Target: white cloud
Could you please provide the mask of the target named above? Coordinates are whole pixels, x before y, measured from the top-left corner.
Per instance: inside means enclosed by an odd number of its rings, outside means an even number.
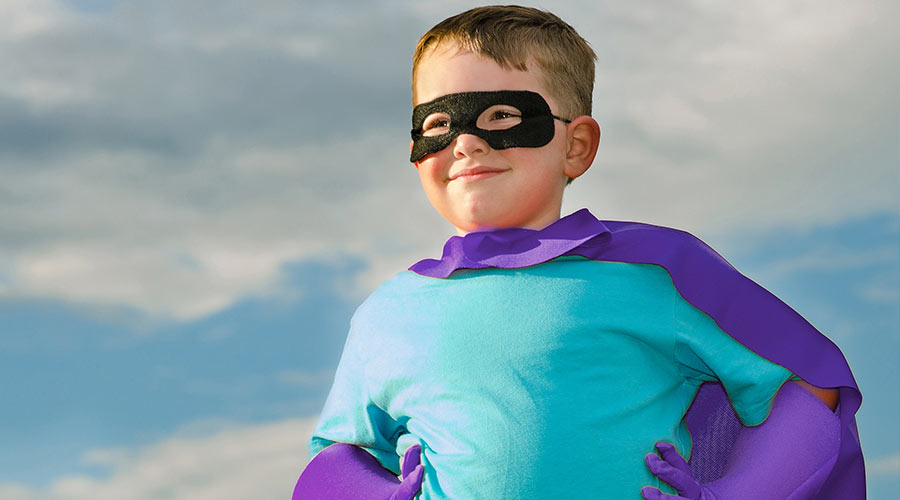
[[[777,261],[767,263],[762,272],[772,279],[799,272],[820,271],[832,271],[889,266],[897,262],[897,247],[891,247],[871,248],[859,251],[826,247],[821,247],[804,254]]]
[[[110,470],[108,477],[69,476],[56,478],[45,488],[36,488],[14,483],[0,483],[0,497],[9,500],[163,500],[167,499],[216,500],[244,500],[252,498],[288,498],[300,472],[308,461],[306,445],[316,422],[316,417],[255,425],[227,427],[205,437],[178,435],[147,446],[135,449],[107,449],[90,451],[83,456],[84,462]]]
[[[278,379],[283,383],[296,386],[310,388],[327,387],[332,381],[334,377],[334,370],[327,370],[316,372],[297,370],[292,371],[286,371],[278,374]]]
[[[880,283],[869,283],[858,291],[859,295],[868,301],[877,304],[895,306],[900,302],[900,289],[895,285]]]
[[[897,211],[896,120],[886,112],[898,98],[890,85],[870,84],[874,74],[884,82],[898,82],[896,67],[884,64],[897,40],[883,22],[887,4],[783,2],[776,5],[747,4],[737,9],[712,2],[694,2],[688,5],[644,7],[642,11],[620,6],[613,14],[628,22],[628,32],[607,34],[602,24],[584,27],[595,40],[622,39],[623,43],[595,45],[600,55],[594,111],[606,133],[592,172],[572,186],[573,205],[595,203],[610,217],[653,221],[660,224],[722,232],[758,232],[772,226],[805,227],[878,211]],[[884,135],[892,128],[894,140]]]
[[[866,471],[870,476],[897,478],[900,474],[900,453],[897,454],[875,458],[866,461]]]
[[[161,317],[196,318],[225,308],[249,295],[279,296],[284,264],[303,259],[365,254],[368,265],[354,294],[358,295],[419,258],[436,256],[451,228],[430,208],[406,159],[409,56],[418,34],[445,16],[470,6],[464,2],[436,5],[395,1],[374,10],[368,3],[303,5],[281,0],[264,3],[215,2],[216,9],[182,2],[124,2],[103,16],[74,14],[57,2],[13,2],[15,14],[4,21],[18,38],[0,38],[0,262],[8,263],[0,276],[1,296],[55,298],[86,305],[122,305]],[[548,7],[573,23],[600,53],[594,111],[605,131],[593,170],[569,188],[567,211],[586,206],[602,218],[648,221],[701,233],[758,233],[773,225],[803,227],[897,208],[897,172],[889,137],[895,137],[896,67],[889,65],[895,46],[887,9],[872,2],[749,4],[737,10],[701,0],[683,5],[559,2]]]
[[[54,0],[4,0],[3,7],[4,14],[0,19],[0,40],[19,40],[47,32],[57,27],[72,16]]]
[[[217,311],[250,294],[276,296],[284,294],[278,287],[281,267],[287,262],[312,257],[327,258],[332,251],[376,254],[410,264],[417,249],[417,236],[428,232],[408,225],[421,223],[421,218],[409,212],[408,193],[416,191],[417,181],[402,157],[392,159],[390,150],[373,155],[386,140],[380,133],[359,137],[349,147],[338,141],[235,155],[212,167],[194,166],[188,175],[179,175],[177,183],[155,178],[149,171],[166,168],[164,160],[137,153],[102,157],[69,157],[73,169],[41,177],[30,172],[12,173],[18,184],[43,198],[14,215],[23,223],[43,229],[57,236],[33,248],[7,256],[13,264],[4,294],[35,297],[58,296],[77,303],[109,303],[136,307],[152,314],[188,319]],[[340,150],[344,159],[358,166],[353,179],[331,166],[330,154]],[[192,192],[227,200],[215,208],[196,204]],[[158,190],[149,190],[134,178],[166,184]],[[388,276],[380,275],[365,284],[366,289]],[[386,235],[376,233],[382,227]]]

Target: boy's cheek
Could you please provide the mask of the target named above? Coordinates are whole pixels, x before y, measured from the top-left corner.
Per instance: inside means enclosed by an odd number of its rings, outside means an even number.
[[[414,142],[415,141],[411,140],[409,146],[410,153],[411,153],[414,146]],[[418,170],[419,166],[419,162],[413,162],[414,167]]]

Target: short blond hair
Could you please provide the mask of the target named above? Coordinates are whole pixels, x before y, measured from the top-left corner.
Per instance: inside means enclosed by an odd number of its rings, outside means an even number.
[[[456,42],[460,48],[493,59],[502,67],[526,71],[528,61],[533,60],[540,70],[540,76],[545,87],[559,103],[562,108],[556,112],[570,119],[591,114],[595,55],[589,44],[568,24],[550,12],[522,6],[486,6],[475,8],[446,19],[433,27],[420,38],[413,57],[412,82],[413,101],[416,101],[416,72],[419,64],[428,50],[448,41]]]

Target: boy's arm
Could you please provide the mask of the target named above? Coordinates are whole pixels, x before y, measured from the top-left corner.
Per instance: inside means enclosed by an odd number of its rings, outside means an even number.
[[[837,389],[825,388],[821,388],[813,385],[803,380],[794,380],[793,382],[806,390],[813,395],[829,408],[830,410],[835,411],[836,408],[839,401],[839,392]]]
[[[676,356],[688,381],[718,381],[725,390],[729,401],[743,425],[725,463],[726,472],[714,482],[700,484],[692,476],[688,466],[671,445],[659,445],[663,461],[654,455],[645,459],[651,471],[678,491],[681,496],[665,496],[654,488],[645,488],[642,492],[647,499],[727,500],[732,498],[768,500],[812,498],[828,476],[838,458],[841,430],[840,419],[832,412],[837,405],[837,390],[822,389],[801,380],[786,381],[796,379],[789,370],[760,356],[746,348],[725,332],[706,314],[685,302],[678,302],[675,307],[678,330]]]
[[[335,500],[357,500],[363,498],[375,500],[412,500],[421,488],[424,470],[420,462],[420,445],[414,445],[407,450],[401,465],[401,477],[399,478],[385,468],[370,454],[359,447],[342,443],[335,443],[322,450],[305,468],[294,489],[292,500],[324,499]]]
[[[395,473],[399,473],[398,463],[399,459],[396,446],[399,435],[404,431],[403,427],[386,412],[374,401],[370,388],[370,377],[366,375],[367,355],[379,355],[379,353],[368,353],[363,333],[355,325],[355,316],[336,371],[333,383],[312,436],[309,442],[309,457],[313,458],[326,447],[336,443],[342,443],[354,445],[364,449],[378,460],[382,465]]]
[[[837,461],[840,442],[840,423],[838,417],[826,405],[836,400],[833,390],[821,389],[802,381],[792,384],[785,384],[778,393],[771,412],[766,421],[757,426],[743,428],[729,455],[727,468],[721,479],[701,485],[693,478],[689,466],[671,444],[657,443],[662,459],[653,454],[646,456],[647,465],[655,475],[675,488],[679,496],[667,495],[652,487],[645,487],[641,492],[646,500],[727,500],[733,498],[752,500],[801,500],[814,498]],[[805,389],[808,385],[813,391]]]
[[[367,498],[375,500],[411,500],[420,490],[424,473],[423,465],[419,465],[421,447],[415,445],[406,450],[402,464],[398,464],[397,440],[406,430],[376,403],[371,396],[366,371],[366,357],[359,353],[368,351],[361,345],[358,333],[351,328],[332,387],[309,445],[309,453],[312,458],[298,479],[292,496],[293,500],[324,498],[335,500]]]

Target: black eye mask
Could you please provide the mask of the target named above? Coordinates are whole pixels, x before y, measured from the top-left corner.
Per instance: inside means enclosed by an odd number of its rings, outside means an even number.
[[[528,91],[503,91],[454,93],[446,95],[429,102],[420,104],[413,109],[411,135],[414,142],[410,157],[410,162],[417,162],[427,155],[443,150],[460,134],[473,134],[485,140],[492,149],[503,149],[517,147],[542,147],[551,141],[555,133],[554,118],[569,123],[569,121],[553,115],[548,104],[539,93]],[[477,127],[476,123],[479,116],[489,108],[496,105],[507,105],[518,109],[521,114],[521,122],[510,128],[501,130],[487,130]],[[436,136],[424,136],[422,128],[427,117],[435,113],[444,113],[450,117],[449,132]]]

